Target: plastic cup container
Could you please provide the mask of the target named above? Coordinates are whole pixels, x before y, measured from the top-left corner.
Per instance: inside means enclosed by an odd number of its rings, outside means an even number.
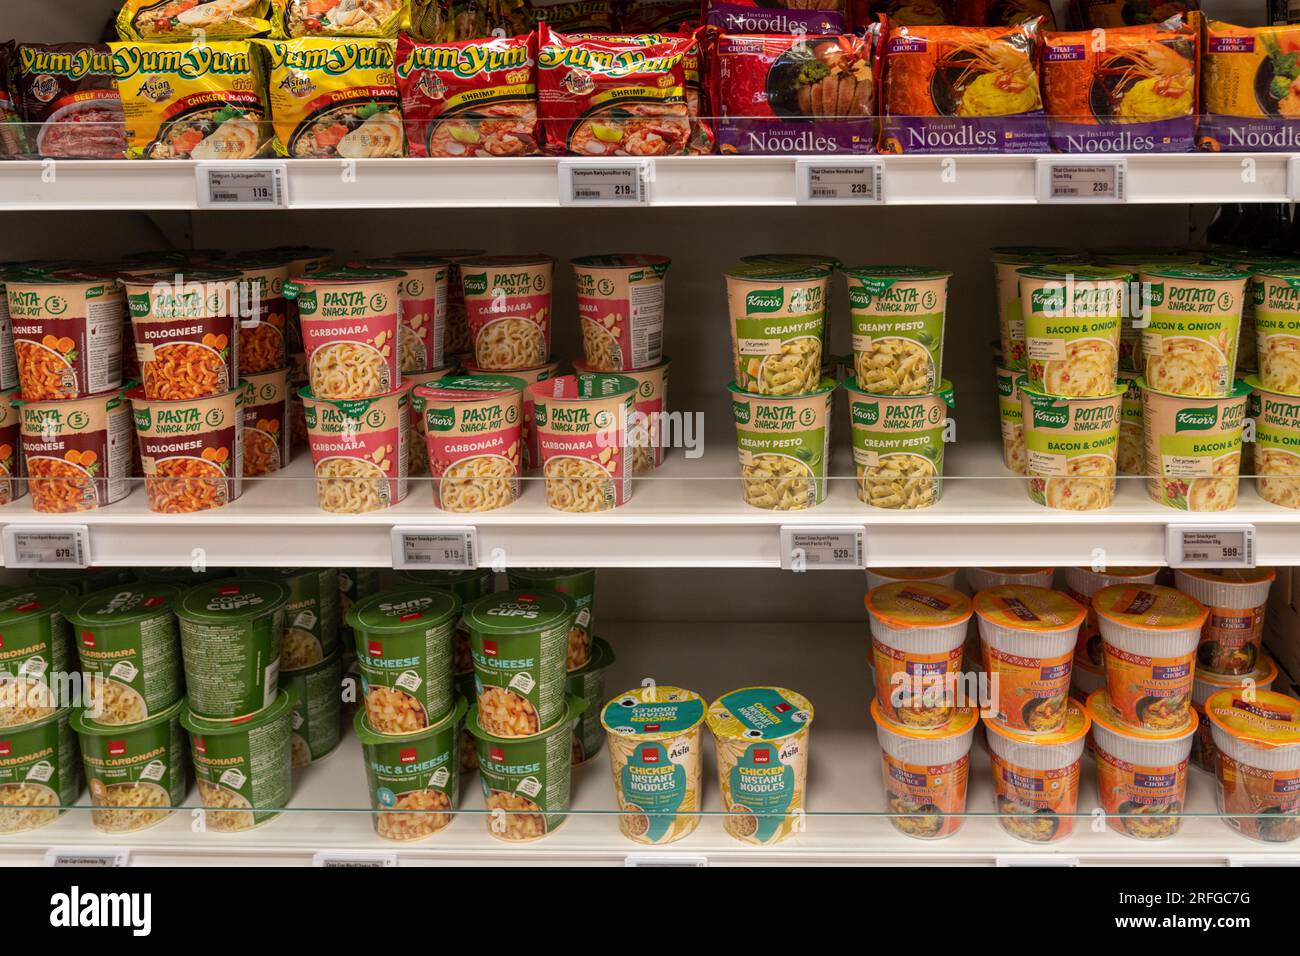
[[[1213,740],[1212,726],[1205,713],[1205,703],[1214,694],[1226,689],[1245,689],[1251,685],[1257,690],[1270,690],[1278,675],[1278,668],[1272,658],[1265,655],[1259,662],[1258,668],[1252,674],[1237,676],[1217,675],[1198,668],[1195,674],[1192,695],[1192,706],[1198,717],[1198,733],[1193,739],[1191,758],[1193,764],[1210,773],[1216,771],[1217,751]]]
[[[587,701],[589,705],[579,717],[574,727],[572,743],[572,762],[575,767],[583,764],[595,757],[605,740],[605,734],[600,723],[601,715],[595,705],[605,697],[605,673],[615,660],[615,656],[609,644],[601,638],[593,638],[592,651],[588,662],[581,668],[567,672],[566,691],[568,695]]]
[[[1071,673],[1071,685],[1070,696],[1082,705],[1086,703],[1087,699],[1094,691],[1104,689],[1106,685],[1105,672],[1100,668],[1095,668],[1084,662],[1080,662],[1076,656]],[[1091,729],[1086,739],[1086,749],[1089,754],[1094,754],[1095,750],[1093,737]]]
[[[1257,691],[1249,701],[1237,690],[1223,690],[1211,696],[1205,705],[1218,755],[1216,766],[1216,806],[1224,824],[1250,839],[1268,843],[1292,842],[1300,836],[1300,708],[1300,701],[1272,691]]]
[[[1063,591],[1087,609],[1087,617],[1080,629],[1075,654],[1075,665],[1086,663],[1099,670],[1104,668],[1104,656],[1102,650],[1100,632],[1096,622],[1096,615],[1091,606],[1091,598],[1098,591],[1110,585],[1129,583],[1154,584],[1160,568],[1109,568],[1103,571],[1095,571],[1090,568],[1067,567],[1062,569],[1064,584]]]
[[[886,719],[878,699],[870,705],[881,750],[885,804],[891,813],[890,822],[900,833],[919,839],[940,839],[957,833],[964,821],[969,773],[969,754],[978,720],[977,712],[971,708],[957,708],[945,727],[933,729],[903,726]]]
[[[1142,394],[1147,484],[1148,494],[1152,500],[1178,510],[1194,512],[1215,512],[1229,510],[1237,506],[1243,430],[1251,388],[1241,381],[1233,384],[1226,396],[1206,397],[1188,397],[1159,391],[1140,378],[1137,382]]]
[[[1251,674],[1263,654],[1262,644],[1268,595],[1276,574],[1272,568],[1241,569],[1175,569],[1175,587],[1210,608],[1197,650],[1197,666],[1213,673],[1225,675]]]
[[[1021,381],[1022,411],[1026,448],[1027,492],[1031,500],[1052,509],[1075,511],[1101,510],[1112,505],[1115,494],[1119,436],[1123,397],[1127,386],[1113,384],[1110,394],[1100,397],[1065,398],[1038,391]]]
[[[957,568],[867,568],[866,573],[868,591],[886,584],[897,582],[926,582],[949,588],[956,588]]]
[[[340,689],[343,677],[343,661],[342,648],[336,646],[331,655],[313,666],[281,674],[281,684],[293,697],[291,745],[292,768],[298,770],[317,762],[334,752],[340,740],[342,725],[342,706]]]
[[[965,569],[967,585],[972,593],[1000,585],[1016,584],[1044,588],[1051,588],[1055,571],[1053,568],[1016,568],[973,567]]]
[[[70,705],[27,723],[6,727],[2,732],[5,748],[4,760],[0,765],[0,834],[10,834],[38,828],[54,822],[70,806],[76,803],[82,789],[82,762],[79,755],[77,738],[70,724],[72,709]]]

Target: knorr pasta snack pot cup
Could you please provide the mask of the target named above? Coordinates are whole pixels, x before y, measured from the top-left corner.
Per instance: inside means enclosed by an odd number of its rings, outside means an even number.
[[[32,509],[44,513],[63,513],[95,510],[125,498],[131,491],[134,441],[131,407],[120,388],[79,399],[20,403],[22,453],[26,464]]]
[[[1109,395],[1098,398],[1061,398],[1032,389],[1023,380],[1020,385],[1027,456],[1027,490],[1031,500],[1051,508],[1076,511],[1101,510],[1113,504],[1123,386],[1113,386]]]
[[[973,603],[978,618],[985,668],[996,691],[990,719],[1011,730],[1022,733],[1055,733],[1064,727],[1072,661],[1079,628],[1085,617],[1085,608],[1061,592],[1022,585],[1000,585],[976,593]]]
[[[183,701],[178,700],[141,722],[124,726],[103,724],[90,719],[84,711],[71,715],[71,726],[77,733],[92,805],[91,824],[99,831],[109,833],[135,832],[160,823],[184,802],[188,790],[189,760],[187,741],[179,719]]]
[[[616,254],[583,257],[571,260],[577,289],[578,311],[586,363],[593,371],[620,372],[651,367],[661,362],[664,317],[665,279],[671,260],[664,256],[636,254]]]
[[[948,411],[953,403],[952,384],[944,380],[938,393],[927,395],[875,395],[861,390],[857,379],[850,379],[844,386],[848,393],[854,464],[859,500],[875,507],[895,509],[929,508],[941,498],[945,430]]]
[[[1174,569],[1176,587],[1209,608],[1197,651],[1197,667],[1213,673],[1224,675],[1247,675],[1253,672],[1264,655],[1262,643],[1269,591],[1277,574],[1270,568],[1246,569]]]
[[[826,497],[830,450],[831,406],[836,385],[833,379],[823,378],[818,390],[811,394],[785,398],[760,395],[744,391],[733,382],[730,387],[737,434],[743,501],[756,507],[780,511],[808,509],[822,503]]]
[[[404,382],[397,390],[374,398],[343,400],[320,400],[307,385],[300,389],[313,462],[318,505],[324,511],[354,514],[384,509],[405,499],[408,490],[407,469],[408,444],[410,440],[410,382]]]
[[[83,770],[76,736],[70,724],[73,709],[69,706],[33,721],[6,728],[3,733],[6,750],[0,769],[0,834],[10,834],[35,829],[54,822],[69,807],[76,803],[82,791]]]
[[[1204,704],[1218,754],[1216,765],[1216,806],[1225,824],[1248,838],[1267,843],[1292,842],[1300,835],[1300,701],[1272,691],[1229,689],[1216,692]]]
[[[663,463],[666,451],[661,433],[664,414],[668,412],[667,401],[670,359],[666,357],[657,365],[646,369],[625,371],[621,374],[637,383],[633,421],[629,423],[629,437],[634,473],[639,474],[655,469]],[[594,371],[582,359],[573,359],[573,369],[580,375]],[[531,423],[532,411],[531,402],[525,407],[525,430],[527,435]]]
[[[680,688],[655,684],[625,692],[606,703],[599,717],[607,735],[611,767],[620,810],[619,831],[634,842],[648,844],[667,844],[684,838],[698,828],[701,808],[702,728],[705,718],[705,701],[699,694]]]
[[[583,513],[610,510],[625,504],[631,499],[633,470],[630,424],[635,413],[636,382],[626,376],[602,373],[547,378],[527,387],[534,404],[534,419],[541,467],[545,481],[548,506],[561,512]]]
[[[23,398],[28,401],[63,400],[83,397],[116,388],[122,384],[122,339],[119,333],[126,314],[126,302],[117,284],[109,277],[75,272],[56,275],[41,273],[11,273],[0,286],[7,290],[7,307],[12,336],[12,347]]]
[[[453,376],[415,389],[413,404],[419,407],[422,417],[435,506],[447,511],[472,512],[493,510],[511,504],[519,497],[522,466],[522,395],[528,384],[524,380],[502,375]]]
[[[388,269],[405,273],[398,286],[400,313],[399,350],[399,370],[405,375],[439,367],[446,361],[447,354],[444,350],[450,261],[438,257],[408,255],[351,263],[354,268]]]
[[[242,405],[242,476],[246,478],[268,475],[287,467],[292,458],[290,409],[291,393],[288,367],[284,367],[244,377],[245,393]]]
[[[1026,338],[1018,270],[1029,266],[1056,263],[1083,263],[1087,260],[1080,251],[1061,247],[1000,247],[992,249],[999,330],[999,342],[1003,360],[1008,368],[1024,369],[1027,363]]]
[[[946,726],[954,715],[954,682],[962,667],[962,649],[972,609],[970,598],[952,588],[922,581],[908,581],[886,584],[868,592],[864,601],[870,617],[875,697],[885,718],[895,723],[915,728],[938,729]]]
[[[1256,670],[1250,674],[1237,676],[1216,675],[1201,669],[1196,670],[1192,694],[1192,706],[1199,720],[1191,751],[1191,760],[1194,765],[1212,774],[1216,772],[1218,750],[1214,742],[1213,727],[1206,714],[1205,704],[1213,695],[1225,690],[1232,690],[1240,694],[1257,691],[1269,691],[1278,676],[1278,667],[1270,657],[1264,656]]]
[[[982,717],[991,758],[996,808],[999,824],[1009,835],[1030,843],[1050,843],[1065,839],[1072,833],[1077,808],[1082,756],[1091,722],[1083,706],[1070,698],[1066,704],[1065,720],[1062,729],[1052,733],[1028,734],[1003,727],[987,715]]]
[[[728,308],[730,313],[736,388],[759,395],[790,396],[818,392],[821,379],[823,331],[830,269],[823,266],[768,262],[738,262],[726,271]]]
[[[776,687],[748,687],[724,694],[709,706],[706,722],[715,739],[720,787],[726,816],[723,827],[729,835],[748,843],[766,845],[780,842],[804,826],[809,735],[814,713],[811,701],[796,692]]]
[[[541,460],[535,418],[535,401],[530,388],[525,388],[522,401],[523,411],[522,431],[523,443],[523,464],[526,471],[541,467]],[[523,380],[530,386],[545,379],[555,377],[561,363],[557,360],[536,368],[528,369],[510,370],[509,377]],[[468,360],[462,362],[465,372],[470,375],[485,374],[489,375],[500,374],[482,368]],[[580,373],[588,370],[577,366],[575,361],[575,370]]]
[[[341,269],[294,276],[285,287],[286,298],[296,301],[312,392],[319,399],[362,399],[378,397],[396,389],[401,382],[400,337],[401,310],[399,288],[407,273],[397,270],[363,269]]]
[[[881,751],[885,803],[891,814],[890,823],[901,833],[919,839],[940,839],[956,833],[964,822],[969,771],[969,753],[979,718],[973,708],[957,708],[946,725],[940,728],[924,728],[898,725],[886,719],[878,697],[870,706]]]
[[[1112,394],[1118,373],[1118,354],[1121,321],[1128,298],[1128,286],[1133,276],[1124,271],[1081,265],[1047,265],[1018,269],[1027,348],[1028,386],[1040,392],[1063,397],[1105,397]]]
[[[1247,273],[1201,268],[1176,268],[1144,267],[1140,273],[1149,314],[1147,325],[1142,328],[1142,361],[1140,369],[1150,386],[1168,394],[1201,397],[1227,397],[1234,394],[1234,378]]]
[[[1279,506],[1295,509],[1300,508],[1300,397],[1265,388],[1256,375],[1246,377],[1246,384],[1254,389],[1250,414],[1255,423],[1255,434],[1253,471],[1257,490],[1261,498]],[[1245,462],[1242,470],[1250,472],[1250,464]],[[1243,445],[1243,455],[1249,450],[1250,445]]]
[[[166,401],[146,398],[143,388],[133,388],[125,395],[130,400],[145,480],[146,498],[150,511],[169,514],[188,513],[219,508],[239,498],[243,487],[243,405],[247,391],[245,382],[229,391],[197,399]]]
[[[512,568],[507,570],[507,586],[514,590],[546,590],[568,595],[574,602],[576,613],[570,630],[565,669],[571,672],[585,667],[590,659],[594,626],[594,600],[597,569],[559,568]]]
[[[898,582],[924,582],[950,588],[956,588],[957,568],[866,568],[866,574],[868,591],[883,585]]]
[[[1196,649],[1209,610],[1192,598],[1170,587],[1123,584],[1105,588],[1093,595],[1092,604],[1102,636],[1109,698],[1121,721],[1131,727],[1164,732],[1183,728],[1193,719],[1190,707]]]
[[[1079,631],[1074,660],[1076,667],[1083,663],[1100,670],[1104,667],[1104,656],[1101,636],[1095,612],[1091,604],[1092,597],[1101,589],[1115,584],[1154,584],[1161,568],[1108,568],[1099,572],[1090,568],[1066,567],[1063,571],[1063,591],[1087,610],[1087,616]]]
[[[880,395],[925,395],[941,390],[944,328],[949,272],[908,266],[877,266],[873,267],[845,267],[852,327],[854,374],[861,390]]]
[[[1147,485],[1148,495],[1157,502],[1184,511],[1224,511],[1236,506],[1241,459],[1243,426],[1246,414],[1249,386],[1238,381],[1231,396],[1218,398],[1193,398],[1165,393],[1149,386],[1145,379],[1138,379],[1143,397]]]
[[[486,371],[504,371],[535,368],[550,362],[554,258],[547,255],[501,256],[465,257],[458,262],[468,329],[475,363]]]

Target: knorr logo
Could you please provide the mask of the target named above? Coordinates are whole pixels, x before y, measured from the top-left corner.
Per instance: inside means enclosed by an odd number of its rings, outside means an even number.
[[[1033,422],[1035,427],[1059,429],[1067,426],[1069,419],[1068,407],[1063,406],[1052,406],[1044,408],[1033,408]]]
[[[1031,294],[1031,313],[1050,313],[1061,314],[1065,308],[1065,291],[1063,287],[1055,288],[1042,288],[1034,290]]]
[[[1218,410],[1212,407],[1203,409],[1179,409],[1175,415],[1175,428],[1177,432],[1193,430],[1207,430],[1212,428],[1216,425],[1218,418]]]
[[[747,424],[751,421],[750,406],[748,402],[733,401],[733,411],[736,422],[740,424]]]
[[[1146,285],[1142,294],[1143,303],[1147,306],[1152,307],[1156,307],[1162,305],[1165,299],[1165,288],[1163,284],[1154,282]]]
[[[451,408],[426,408],[425,413],[427,428],[432,431],[445,432],[453,429],[456,422],[455,411]]]
[[[488,284],[486,273],[478,273],[480,274],[462,275],[463,290],[465,295],[483,295],[487,293]]]
[[[773,313],[781,310],[784,304],[784,289],[779,288],[768,290],[759,290],[747,293],[745,301],[747,314],[754,314]]]
[[[880,420],[879,403],[854,403],[851,410],[853,424],[867,426],[874,426]]]
[[[142,431],[146,431],[150,429],[152,419],[150,409],[137,406],[133,406],[135,423],[138,430]]]

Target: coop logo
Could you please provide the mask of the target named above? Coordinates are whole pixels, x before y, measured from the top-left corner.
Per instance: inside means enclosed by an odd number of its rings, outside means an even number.
[[[418,761],[418,750],[415,748],[402,748],[399,755],[399,762],[402,764],[410,764]]]
[[[756,748],[753,752],[753,763],[756,765],[768,765],[771,761],[771,751],[767,748]]]
[[[53,894],[50,899],[50,926],[57,928],[129,928],[135,937],[150,936],[152,925],[152,893],[82,893],[77,885],[73,885],[68,892]]]

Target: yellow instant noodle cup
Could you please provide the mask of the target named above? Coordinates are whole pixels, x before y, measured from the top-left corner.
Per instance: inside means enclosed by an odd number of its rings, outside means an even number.
[[[918,728],[894,724],[883,716],[879,699],[872,701],[871,710],[881,751],[884,794],[892,825],[903,834],[919,839],[940,839],[957,833],[964,821],[969,773],[969,752],[979,719],[973,708],[959,708],[943,728]]]
[[[1300,837],[1300,736],[1300,701],[1272,691],[1246,692],[1240,689],[1227,689],[1211,695],[1204,707],[1218,752],[1216,767],[1216,807],[1226,825],[1251,839],[1271,843],[1290,842]]]

